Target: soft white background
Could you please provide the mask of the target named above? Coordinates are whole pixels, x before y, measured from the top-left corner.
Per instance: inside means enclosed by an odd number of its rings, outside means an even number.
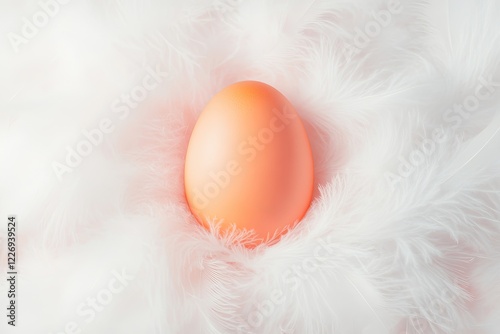
[[[201,1],[73,0],[59,6],[58,12],[28,41],[14,49],[8,33],[21,34],[24,21],[42,10],[38,1],[0,0],[0,222],[1,310],[6,304],[6,216],[18,215],[18,327],[9,328],[2,310],[0,333],[64,333],[67,324],[76,323],[80,333],[383,333],[498,333],[500,329],[500,139],[494,135],[498,125],[500,84],[467,115],[449,121],[447,110],[475,95],[482,78],[500,83],[500,3],[496,1],[401,1],[402,12],[390,15],[390,22],[369,38],[357,54],[351,54],[357,29],[365,30],[376,21],[372,13],[387,9],[389,1],[293,1],[233,0]],[[235,81],[261,80],[277,88],[291,100],[306,124],[314,152],[316,188],[313,204],[303,221],[278,244],[249,251],[220,239],[196,224],[183,198],[183,159],[191,130],[198,115],[214,93]],[[84,138],[82,131],[96,129],[103,119],[110,119],[114,128],[72,172],[57,178],[52,163],[65,161],[68,146],[75,148]],[[113,111],[113,103],[142,83],[147,69],[158,69],[168,74],[127,117]],[[91,319],[78,313],[79,306],[108,288],[115,272],[125,272],[134,279]],[[386,176],[397,171],[437,128],[446,136],[418,166],[392,186]],[[329,251],[314,255],[322,243]]]

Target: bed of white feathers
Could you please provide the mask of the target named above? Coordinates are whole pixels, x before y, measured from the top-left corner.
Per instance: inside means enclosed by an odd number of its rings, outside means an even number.
[[[500,333],[500,1],[399,0],[222,0],[212,1],[144,0],[41,1],[2,1],[0,5],[0,209],[1,333],[53,334],[100,333],[299,333],[385,334],[418,333]],[[250,249],[234,245],[243,234],[222,239],[199,225],[188,209],[183,190],[184,158],[191,130],[205,104],[222,88],[241,79],[267,82],[288,97],[306,124],[315,162],[315,189],[313,202],[304,219],[278,243]],[[16,327],[8,325],[7,222],[9,215],[17,215],[16,244]],[[148,75],[155,84],[138,98],[137,91]],[[101,131],[90,145],[82,144],[95,129]],[[81,150],[83,156],[69,158],[71,150]]]

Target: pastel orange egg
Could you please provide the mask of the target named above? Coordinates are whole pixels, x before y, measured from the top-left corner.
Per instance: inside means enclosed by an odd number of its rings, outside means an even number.
[[[202,112],[194,128],[188,145],[185,163],[185,190],[187,202],[193,214],[201,224],[207,227],[210,220],[221,222],[221,232],[225,231],[233,225],[241,229],[254,230],[257,236],[264,240],[280,234],[287,227],[302,219],[311,203],[313,190],[313,159],[309,140],[301,119],[289,101],[277,90],[266,84],[254,81],[244,81],[228,86],[213,97]]]

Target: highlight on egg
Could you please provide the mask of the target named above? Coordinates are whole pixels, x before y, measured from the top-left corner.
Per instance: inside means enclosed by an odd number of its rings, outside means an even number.
[[[207,228],[212,221],[221,224],[220,232],[225,233],[234,226],[240,229],[253,230],[258,238],[263,241],[274,239],[285,233],[288,228],[303,218],[311,203],[314,185],[313,158],[308,136],[299,116],[287,98],[274,88],[264,83],[255,81],[244,81],[230,85],[218,93],[211,99],[198,118],[191,135],[186,153],[184,177],[186,198],[190,209],[198,221]]]

